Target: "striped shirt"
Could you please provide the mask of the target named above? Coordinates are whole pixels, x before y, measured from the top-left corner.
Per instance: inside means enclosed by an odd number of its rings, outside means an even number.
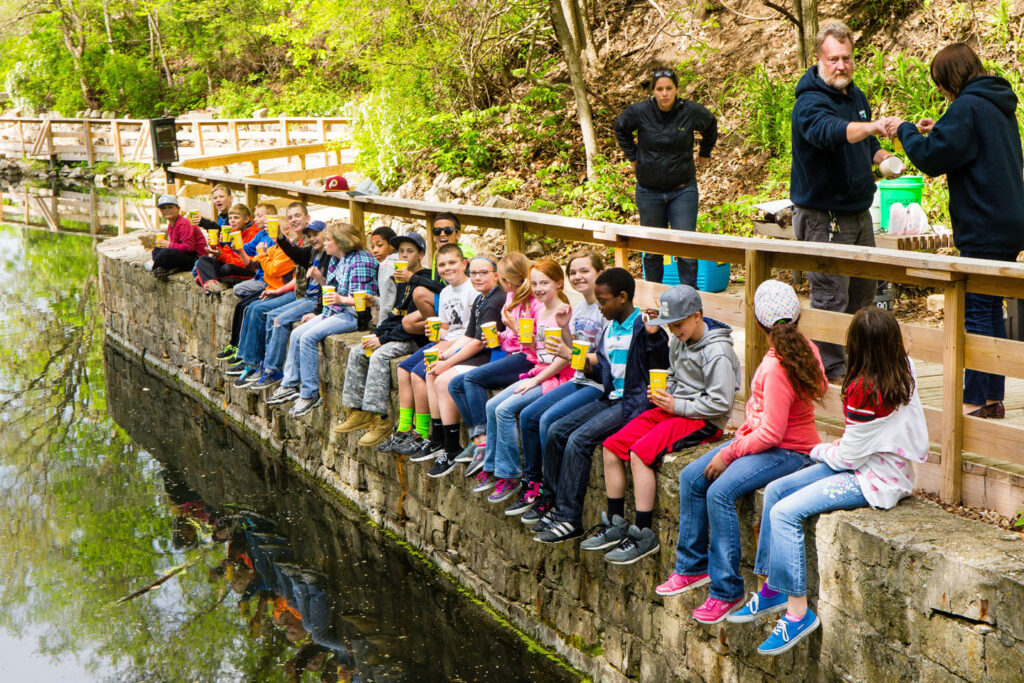
[[[640,310],[636,309],[622,324],[612,320],[605,331],[604,349],[609,360],[613,382],[613,390],[608,398],[617,399],[622,397],[624,386],[624,379],[629,348],[631,344],[635,320],[640,314]]]

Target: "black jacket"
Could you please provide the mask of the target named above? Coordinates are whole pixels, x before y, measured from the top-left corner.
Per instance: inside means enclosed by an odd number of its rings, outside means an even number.
[[[967,256],[996,258],[1014,256],[1024,248],[1024,185],[1021,141],[1016,116],[1018,100],[1007,80],[994,76],[982,76],[969,81],[928,135],[921,135],[913,123],[903,123],[898,130],[898,136],[910,161],[929,176],[947,175],[949,190],[949,207],[955,245]]]
[[[228,224],[228,214],[226,210],[225,212],[219,214],[216,221],[213,221],[204,217],[199,219],[199,226],[205,230],[212,229],[218,229],[222,226]]]
[[[873,116],[864,92],[851,82],[845,93],[828,86],[818,75],[817,66],[813,66],[801,77],[796,89],[796,102],[792,113],[791,128],[793,160],[791,170],[791,199],[796,206],[832,212],[857,213],[869,210],[876,188],[872,168],[874,155],[881,147],[873,135],[853,145],[847,142],[846,129],[850,122],[869,122]]]
[[[316,251],[310,246],[298,246],[294,244],[281,232],[278,237],[276,243],[296,265],[296,286],[295,293],[297,299],[307,298],[316,300],[320,306],[320,286],[315,279],[306,277],[306,271],[315,266],[322,266],[321,270],[326,272],[328,262],[324,250]],[[304,291],[299,287],[305,282]]]
[[[397,283],[395,306],[381,321],[372,332],[382,344],[393,341],[413,341],[420,346],[427,344],[427,338],[424,334],[414,335],[409,333],[402,327],[402,319],[415,308],[413,293],[419,287],[425,287],[436,294],[442,290],[444,286],[430,278],[430,270],[425,268],[414,273],[408,282],[401,282]]]
[[[642,315],[635,320],[627,357],[622,400],[622,414],[624,419],[631,420],[643,412],[653,407],[647,396],[650,368],[669,368],[669,357],[668,336],[664,330],[659,328],[653,335],[646,331]],[[599,368],[591,368],[590,378],[602,382],[604,388],[603,397],[607,398],[613,390],[613,381],[610,361],[604,348],[605,335],[601,334],[596,352],[599,362]]]
[[[699,156],[709,157],[717,139],[717,121],[714,115],[700,104],[678,98],[670,111],[662,112],[653,98],[628,106],[615,121],[615,134],[619,145],[629,160],[636,162],[636,179],[639,184],[656,189],[673,189],[690,183],[696,178],[693,158],[694,132],[701,133]]]

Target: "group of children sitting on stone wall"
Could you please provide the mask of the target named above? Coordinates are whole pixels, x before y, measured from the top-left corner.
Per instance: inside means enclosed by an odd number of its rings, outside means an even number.
[[[361,329],[367,332],[348,354],[341,401],[349,411],[335,433],[363,431],[358,445],[433,463],[426,474],[441,479],[462,463],[475,491],[530,527],[539,543],[554,544],[582,538],[582,550],[604,552],[607,563],[627,565],[660,551],[659,538],[652,528],[657,467],[668,453],[722,439],[742,380],[729,326],[704,315],[700,292],[683,284],[662,292],[657,310],[642,311],[633,304],[636,282],[625,268],[606,268],[603,256],[586,248],[570,255],[564,268],[551,259],[531,261],[519,253],[475,255],[462,243],[458,217],[440,213],[431,226],[435,260],[426,265],[426,240],[416,232],[397,235],[387,226],[372,231],[367,252],[363,232],[349,224],[313,222],[300,202],[287,207],[286,224],[276,235],[267,221],[277,217],[273,205],[260,204],[251,218],[245,205],[232,205],[227,188],[213,188],[219,221],[192,223],[180,216],[175,196],[158,200],[169,229],[152,254],[154,274],[193,268],[197,283],[211,293],[233,279],[238,300],[231,343],[219,353],[236,385],[258,391],[276,386],[267,404],[294,403],[289,414],[299,418],[320,406],[318,342],[327,336]],[[674,572],[654,591],[670,597],[710,583],[709,596],[692,614],[701,623],[744,623],[785,611],[758,651],[778,655],[820,625],[807,603],[802,521],[819,512],[862,507],[890,508],[913,489],[913,463],[926,460],[928,437],[913,370],[897,322],[888,312],[869,307],[856,313],[847,334],[848,372],[841,386],[846,430],[834,443],[821,443],[815,424],[815,405],[828,387],[816,346],[799,331],[800,302],[790,285],[771,279],[758,288],[752,304],[760,329],[771,346],[753,375],[743,423],[732,437],[683,468],[679,478],[679,529]],[[767,485],[754,571],[767,579],[745,600],[736,500]],[[584,532],[583,510],[593,453],[602,448],[607,506],[595,528]],[[391,362],[406,357],[398,366],[398,414],[391,410]],[[625,499],[627,469],[633,477],[634,518],[627,522]],[[573,308],[564,291],[566,277],[583,302]],[[463,423],[470,439],[465,447],[459,442]]]

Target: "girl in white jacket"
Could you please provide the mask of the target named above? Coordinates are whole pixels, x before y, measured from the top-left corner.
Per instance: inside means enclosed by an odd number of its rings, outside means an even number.
[[[803,520],[813,515],[832,510],[846,510],[869,506],[887,510],[913,490],[913,463],[925,462],[929,445],[926,422],[917,390],[913,364],[906,354],[899,325],[891,314],[874,307],[865,307],[856,313],[847,333],[848,374],[842,389],[846,427],[842,437],[832,443],[821,443],[810,452],[813,465],[775,481],[766,487],[754,574],[767,577],[761,590],[741,609],[728,617],[730,623],[750,622],[772,613],[786,611],[766,641],[759,648],[759,654],[774,655],[786,651],[819,626],[818,617],[807,607]]]

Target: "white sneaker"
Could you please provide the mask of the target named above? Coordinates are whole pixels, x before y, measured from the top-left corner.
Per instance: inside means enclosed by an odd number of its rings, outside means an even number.
[[[144,269],[148,272],[152,272],[154,266],[154,262],[153,260],[149,260],[144,263]]]

